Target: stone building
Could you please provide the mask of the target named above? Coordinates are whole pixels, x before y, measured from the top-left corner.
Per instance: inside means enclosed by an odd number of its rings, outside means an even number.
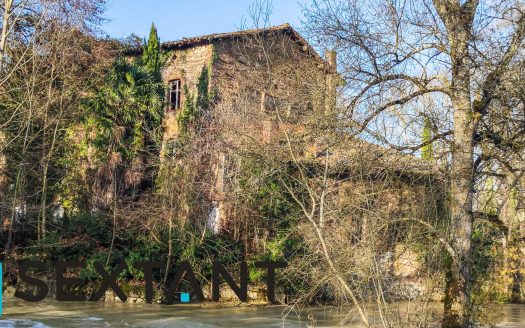
[[[315,104],[329,107],[335,100],[335,88],[333,84],[335,72],[335,55],[330,52],[326,53],[326,60],[322,59],[312,47],[288,24],[274,27],[208,35],[183,39],[179,41],[162,43],[162,48],[172,53],[163,75],[163,80],[169,87],[167,98],[169,104],[166,117],[166,140],[177,139],[179,127],[176,121],[177,110],[181,109],[189,96],[197,94],[199,79],[208,74],[207,88],[209,93],[220,93],[220,98],[225,98],[242,88],[244,94],[238,97],[256,95],[259,106],[270,106],[271,102],[297,96],[299,92],[308,96],[297,101],[298,108],[309,102],[310,109],[314,109],[314,102],[325,98],[327,91],[332,94],[321,104]],[[322,80],[314,83],[298,83],[297,75],[300,70],[312,77],[312,72]],[[317,91],[315,95],[309,90],[313,84]],[[292,71],[286,78],[287,71]]]
[[[222,142],[214,145],[215,149],[210,153],[213,178],[203,198],[205,202],[203,213],[207,213],[207,228],[216,233],[227,227],[228,203],[232,203],[226,179],[229,165],[229,151],[238,148],[248,149],[247,140],[259,139],[254,144],[270,144],[268,148],[278,157],[283,131],[300,136],[303,122],[299,119],[314,113],[321,113],[315,119],[325,116],[327,120],[334,120],[329,114],[336,105],[336,88],[341,79],[336,70],[336,54],[327,50],[322,58],[303,37],[288,24],[273,27],[199,36],[161,44],[163,50],[169,51],[170,57],[163,71],[163,80],[168,87],[166,96],[167,106],[164,121],[164,136],[161,158],[176,153],[177,143],[184,129],[182,117],[191,105],[200,113],[207,113],[217,122],[228,121],[226,125],[230,133],[222,133]],[[350,184],[347,172],[356,172],[345,160],[354,159],[358,156],[372,156],[373,160],[363,159],[371,175],[390,166],[387,162],[398,166],[394,171],[404,170],[399,165],[406,162],[415,163],[414,158],[403,161],[397,155],[363,141],[345,140],[338,156],[334,157],[334,168],[338,171],[331,179],[342,179],[340,185],[341,205],[345,203],[344,189],[362,187],[366,184],[355,180]],[[423,179],[411,179],[411,185],[390,187],[391,198],[388,211],[395,212],[409,211],[406,199],[425,194],[419,190],[424,183],[412,183]],[[302,136],[296,139],[305,148],[301,155],[306,162],[315,157],[323,142],[314,137],[306,141]],[[319,139],[327,138],[322,132]],[[407,192],[399,192],[402,188]]]
[[[240,121],[234,133],[229,136],[232,142],[244,130],[260,136],[264,141],[272,142],[273,136],[284,129],[294,127],[294,118],[308,111],[326,111],[335,105],[337,73],[335,67],[335,55],[328,51],[324,60],[288,23],[279,26],[186,38],[178,41],[161,43],[162,49],[168,51],[170,56],[162,74],[163,80],[168,87],[166,96],[167,106],[164,118],[164,134],[161,159],[176,152],[177,142],[183,132],[182,116],[187,115],[190,107],[200,113],[213,112],[215,108],[234,102],[248,104],[251,111],[261,114],[257,119]],[[221,228],[221,221],[226,215],[224,207],[225,190],[224,175],[227,154],[218,148],[214,155],[214,165],[215,185],[205,197],[209,203],[208,228],[217,233]],[[284,120],[278,120],[272,115],[265,115],[277,108],[282,109]]]
[[[248,250],[269,232],[263,229],[246,237],[246,231],[236,234],[235,216],[248,220],[246,213],[235,213],[237,202],[230,182],[232,173],[238,168],[232,167],[231,155],[239,150],[244,153],[269,151],[268,157],[289,158],[283,134],[291,138],[303,165],[310,167],[311,172],[323,169],[323,154],[328,143],[331,152],[327,182],[335,191],[330,194],[331,206],[338,209],[339,220],[327,217],[326,228],[334,245],[364,238],[371,240],[381,253],[391,256],[387,263],[395,263],[395,258],[403,259],[402,266],[411,268],[407,271],[393,265],[400,275],[415,275],[417,264],[411,255],[407,260],[405,252],[398,251],[401,242],[395,233],[403,223],[390,223],[389,218],[418,217],[433,220],[438,218],[443,207],[443,186],[428,164],[409,156],[345,135],[344,130],[328,132],[314,128],[327,122],[331,128],[337,117],[331,112],[336,106],[336,93],[341,79],[336,69],[336,54],[327,50],[322,58],[288,23],[275,27],[209,35],[162,43],[162,49],[169,51],[169,60],[163,71],[163,81],[169,87],[166,94],[167,106],[164,119],[164,136],[161,158],[176,157],[178,143],[184,136],[184,118],[190,108],[206,116],[213,140],[212,149],[197,149],[209,156],[209,169],[202,175],[209,175],[208,180],[198,182],[205,186],[201,191],[201,210],[197,211],[209,230],[215,233],[224,232],[253,245],[245,244]],[[253,229],[257,222],[253,224],[246,229]]]

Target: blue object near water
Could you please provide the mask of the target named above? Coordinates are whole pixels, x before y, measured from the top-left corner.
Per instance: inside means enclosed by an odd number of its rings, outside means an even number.
[[[180,297],[180,301],[183,303],[189,303],[190,301],[190,293],[181,293]]]

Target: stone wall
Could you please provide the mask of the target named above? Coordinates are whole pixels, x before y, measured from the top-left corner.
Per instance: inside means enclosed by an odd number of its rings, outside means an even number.
[[[196,86],[203,67],[208,65],[210,78],[209,91],[217,95],[216,102],[206,117],[211,122],[206,122],[218,136],[208,137],[215,142],[211,147],[217,153],[210,155],[209,163],[215,185],[211,186],[204,198],[210,204],[203,206],[210,209],[208,216],[204,221],[210,230],[218,234],[225,226],[229,216],[228,212],[229,190],[223,180],[227,174],[229,153],[234,149],[242,149],[246,140],[262,141],[269,148],[283,140],[283,130],[289,131],[297,128],[303,116],[314,111],[325,112],[327,91],[336,89],[327,88],[328,75],[335,72],[324,61],[305,47],[298,44],[287,34],[272,34],[220,39],[215,39],[211,42],[204,41],[173,51],[173,56],[163,73],[163,80],[167,83],[171,80],[180,79],[183,86],[187,86],[189,93],[197,94]],[[165,132],[161,159],[170,147],[175,147],[179,131],[176,112],[167,111],[164,122]],[[188,97],[183,88],[182,97],[182,106]]]
[[[164,83],[168,84],[170,80],[180,79],[182,87],[181,96],[181,108],[189,95],[184,92],[185,88],[196,96],[198,79],[201,74],[203,67],[209,67],[211,63],[213,48],[211,45],[198,45],[193,47],[185,49],[172,51],[172,56],[164,70],[162,76]],[[176,139],[179,133],[179,129],[176,117],[177,113],[171,110],[167,110],[164,121],[165,132],[164,137],[165,141]]]

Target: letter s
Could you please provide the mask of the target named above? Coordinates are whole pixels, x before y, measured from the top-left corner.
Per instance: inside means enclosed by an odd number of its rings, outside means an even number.
[[[37,286],[37,294],[30,294],[16,290],[15,296],[29,302],[37,302],[43,300],[47,296],[48,292],[48,288],[47,284],[43,281],[39,279],[32,277],[27,274],[30,268],[34,268],[42,270],[45,270],[46,268],[43,262],[39,261],[26,261],[21,265],[19,278],[28,285]]]

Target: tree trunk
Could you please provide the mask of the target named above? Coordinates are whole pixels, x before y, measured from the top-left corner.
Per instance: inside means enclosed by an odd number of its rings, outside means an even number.
[[[4,71],[3,70],[3,66],[5,57],[5,52],[7,48],[7,39],[10,27],[9,24],[9,19],[11,15],[11,11],[13,3],[13,0],[6,0],[4,6],[4,10],[2,22],[2,29],[0,39],[0,72]]]
[[[173,255],[173,218],[174,214],[173,211],[174,207],[171,201],[170,202],[170,209],[167,211],[169,216],[168,221],[168,251],[166,263],[165,271],[163,279],[163,284],[166,286],[170,269],[171,263],[171,259]]]
[[[470,82],[468,66],[465,62],[468,57],[466,38],[460,39],[462,51],[456,52],[453,61],[457,65],[453,66],[454,93],[452,97],[452,102],[454,109],[454,146],[452,155],[451,178],[451,226],[453,235],[451,242],[456,255],[452,260],[447,276],[445,296],[443,327],[448,328],[463,328],[469,326],[469,313],[470,297],[469,292],[471,244],[473,217],[472,213],[473,195],[473,136],[475,128],[475,120],[471,110],[470,93],[469,88]]]
[[[471,105],[470,84],[471,80],[469,48],[469,43],[472,38],[472,26],[478,0],[470,0],[461,5],[459,1],[434,0],[435,7],[446,28],[448,41],[452,80],[450,94],[453,110],[453,121],[454,141],[452,152],[450,202],[451,228],[451,244],[455,253],[447,273],[445,296],[444,313],[442,324],[443,328],[465,328],[470,326],[470,269],[471,243],[473,219],[473,190],[474,174],[473,170],[474,134],[479,117],[474,113]]]
[[[469,293],[471,242],[473,217],[472,216],[473,150],[473,124],[469,116],[469,98],[461,97],[454,101],[455,105],[454,117],[455,139],[451,171],[451,206],[452,230],[454,234],[452,238],[452,246],[458,257],[451,260],[451,265],[447,274],[444,317],[443,322],[443,328],[469,327]]]

